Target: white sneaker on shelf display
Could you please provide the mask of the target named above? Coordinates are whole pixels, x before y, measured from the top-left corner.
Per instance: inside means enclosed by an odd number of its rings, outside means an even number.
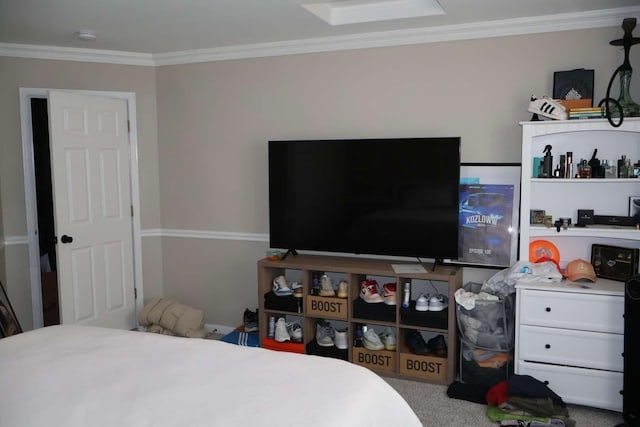
[[[373,328],[369,327],[364,334],[363,339],[363,344],[366,349],[371,350],[384,350],[384,345],[380,338]]]
[[[335,295],[335,290],[333,286],[333,282],[332,280],[328,275],[324,274],[323,276],[322,274],[320,281],[320,285],[319,296],[330,297],[336,296]]]
[[[429,310],[429,299],[423,294],[421,294],[416,301],[415,310],[418,311],[424,312]]]
[[[287,329],[285,318],[281,317],[275,322],[275,338],[276,342],[281,342],[290,341],[291,338]]]
[[[348,332],[345,328],[345,330],[336,330],[335,332],[335,336],[334,340],[336,348],[340,349],[345,350],[348,348]]]
[[[288,285],[286,279],[284,275],[280,275],[273,279],[273,291],[276,295],[281,296],[288,296],[292,294],[292,290]]]

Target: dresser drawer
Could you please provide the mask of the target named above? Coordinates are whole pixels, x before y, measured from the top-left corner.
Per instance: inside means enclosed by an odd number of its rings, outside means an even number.
[[[516,366],[516,373],[520,375],[530,375],[539,380],[546,383],[548,387],[561,397],[565,403],[571,403],[618,411],[622,411],[622,397],[621,392],[623,385],[623,374],[618,372],[604,371],[533,363],[519,361]]]
[[[623,344],[624,336],[619,334],[590,332],[522,325],[519,330],[519,347],[518,358],[521,360],[551,363],[556,364],[623,372]]]
[[[588,331],[607,332],[622,334],[624,330],[623,314],[624,310],[624,300],[622,296],[617,296],[575,293],[533,290],[525,290],[518,291],[518,307],[520,324],[563,328]]]

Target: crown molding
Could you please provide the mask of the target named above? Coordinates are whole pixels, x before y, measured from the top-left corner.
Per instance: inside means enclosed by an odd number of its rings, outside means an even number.
[[[599,28],[620,26],[623,19],[632,16],[640,16],[640,6],[630,7],[512,19],[414,29],[370,33],[351,35],[243,45],[206,49],[191,50],[151,54],[117,51],[0,43],[0,56],[121,64],[125,65],[160,66],[277,56],[395,46],[522,35],[551,32]]]
[[[152,54],[106,50],[63,47],[37,45],[0,43],[0,56],[40,59],[87,62],[98,63],[105,63],[125,65],[152,66],[156,66]]]

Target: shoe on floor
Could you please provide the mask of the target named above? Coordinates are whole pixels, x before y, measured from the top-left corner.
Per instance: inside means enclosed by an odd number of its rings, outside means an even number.
[[[415,310],[418,311],[422,312],[430,310],[429,309],[429,301],[427,297],[423,294],[420,294],[420,295],[416,301]]]
[[[330,347],[334,346],[335,329],[327,322],[322,320],[318,320],[316,327],[316,340],[318,345],[322,347]]]
[[[364,347],[370,350],[380,350],[384,349],[384,345],[379,337],[376,333],[374,329],[370,327],[364,334],[363,339],[363,343]]]
[[[348,333],[347,329],[343,329],[345,330],[335,330],[335,336],[334,340],[336,348],[341,349],[347,349],[348,347]]]
[[[397,283],[393,282],[391,283],[387,283],[383,285],[382,293],[382,297],[385,304],[390,305],[395,305],[397,304],[396,297],[396,284]]]
[[[321,276],[320,285],[319,296],[330,297],[336,296],[335,295],[335,290],[333,286],[333,283],[331,279],[328,275],[324,274]]]
[[[361,282],[361,289],[360,296],[365,302],[370,303],[382,303],[383,300],[379,293],[378,289],[378,285],[376,281],[370,279],[366,279]]]
[[[337,297],[345,299],[348,298],[348,282],[345,280],[340,280],[338,284]]]
[[[286,279],[284,275],[280,275],[273,279],[273,292],[278,296],[288,296],[292,294],[292,291],[287,284]]]
[[[389,350],[392,351],[396,350],[396,348],[397,342],[396,337],[392,329],[390,328],[386,328],[385,332],[382,336],[382,341],[384,345],[385,350]]]
[[[258,331],[258,313],[252,311],[247,308],[243,314],[243,318],[244,332],[254,332]]]
[[[291,338],[287,329],[285,318],[281,317],[276,321],[275,328],[275,342],[282,342],[291,341]]]
[[[446,341],[444,335],[440,334],[432,338],[427,341],[427,347],[430,353],[438,357],[447,357],[447,346]]]
[[[439,294],[433,296],[429,299],[428,306],[428,310],[431,311],[438,312],[436,311],[441,311],[448,307],[448,298],[443,295]]]
[[[429,355],[429,349],[420,332],[416,330],[411,330],[407,332],[406,339],[406,344],[409,349],[413,354],[424,355]]]

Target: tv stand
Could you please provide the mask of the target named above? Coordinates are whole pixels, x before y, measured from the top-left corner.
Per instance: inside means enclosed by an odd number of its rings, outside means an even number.
[[[297,251],[294,249],[288,249],[286,253],[282,256],[281,261],[283,261],[287,258],[289,254],[296,256],[298,255]]]

